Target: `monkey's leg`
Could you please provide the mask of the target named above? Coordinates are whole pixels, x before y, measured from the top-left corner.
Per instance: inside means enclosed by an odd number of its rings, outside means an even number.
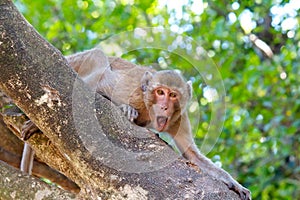
[[[101,49],[97,48],[96,48],[89,50],[79,53],[67,56],[66,57],[67,60],[69,64],[78,74],[83,81],[90,86],[90,87],[93,91],[97,91],[98,83],[106,70],[110,71],[110,65],[107,56],[103,53]]]

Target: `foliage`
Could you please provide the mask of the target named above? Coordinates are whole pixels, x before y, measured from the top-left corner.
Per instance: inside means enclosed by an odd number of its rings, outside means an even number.
[[[216,163],[222,163],[223,167],[237,178],[244,185],[252,191],[253,199],[297,199],[300,195],[300,110],[299,89],[300,61],[298,56],[300,52],[300,34],[297,30],[299,26],[299,4],[298,0],[290,1],[259,0],[255,1],[206,1],[199,5],[194,4],[202,1],[171,1],[162,1],[120,0],[107,1],[95,0],[41,0],[37,1],[21,0],[16,0],[15,3],[26,18],[46,39],[65,54],[80,51],[94,47],[100,42],[123,31],[130,31],[138,27],[162,27],[190,37],[205,49],[208,56],[218,65],[226,90],[226,117],[222,133],[213,149],[208,156],[213,158]],[[171,67],[179,66],[188,79],[192,79],[195,96],[193,102],[199,102],[200,106],[192,115],[192,121],[198,129],[197,134],[197,140],[200,144],[208,128],[208,124],[211,117],[211,104],[204,96],[204,90],[207,85],[203,82],[203,77],[195,73],[190,63],[169,52],[159,50],[139,49],[128,53],[124,57],[138,63],[150,63],[163,68],[166,64]],[[275,54],[270,60],[248,39],[251,32],[269,45]],[[200,116],[201,123],[199,127],[193,119]]]

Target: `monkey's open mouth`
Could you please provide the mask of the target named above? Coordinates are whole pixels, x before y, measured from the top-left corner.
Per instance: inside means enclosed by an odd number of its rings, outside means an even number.
[[[157,120],[157,127],[158,125],[157,130],[159,131],[163,131],[166,127],[168,121],[168,117],[160,116],[158,116],[156,120]]]

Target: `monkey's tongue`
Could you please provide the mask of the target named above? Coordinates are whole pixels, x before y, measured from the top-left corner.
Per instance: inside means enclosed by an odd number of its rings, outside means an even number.
[[[159,131],[163,131],[167,123],[168,119],[168,118],[163,116],[159,116],[158,118],[157,116],[157,126],[158,124],[157,130]]]

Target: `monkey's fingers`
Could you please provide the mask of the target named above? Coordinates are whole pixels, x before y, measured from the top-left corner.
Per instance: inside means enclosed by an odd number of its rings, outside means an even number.
[[[135,118],[136,119],[138,117],[138,113],[134,108],[129,105],[125,104],[122,104],[120,107],[120,108],[125,115],[129,121],[133,122]]]
[[[234,182],[236,183],[231,183],[229,186],[229,188],[233,190],[234,191],[239,194],[240,198],[243,200],[251,200],[251,192],[246,188],[239,184],[240,183]]]
[[[247,189],[243,187],[241,188],[239,188],[237,192],[238,192],[241,198],[241,199],[246,200],[251,200],[251,192]]]

